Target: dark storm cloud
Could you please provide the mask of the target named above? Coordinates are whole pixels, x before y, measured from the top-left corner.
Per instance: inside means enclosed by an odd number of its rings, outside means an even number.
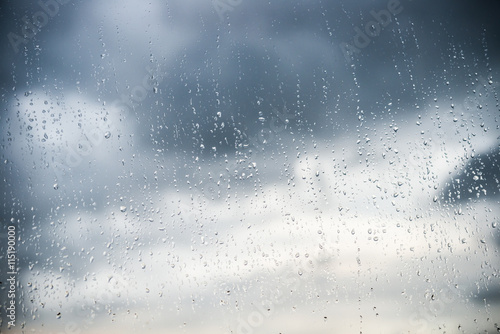
[[[500,160],[500,151],[498,147],[494,151],[486,153],[479,154],[473,158],[465,162],[465,166],[459,174],[454,176],[450,183],[444,190],[442,195],[445,200],[453,202],[458,201],[466,201],[471,199],[492,198],[498,198],[500,194]]]
[[[413,70],[414,81],[432,80],[431,73],[442,66],[458,77],[467,75],[453,68],[452,59],[445,59],[451,44],[463,45],[465,51],[481,49],[480,36],[485,28],[490,53],[498,49],[495,33],[498,23],[485,14],[492,10],[494,3],[479,6],[466,2],[400,1],[401,11],[372,41],[355,59],[357,81],[364,95],[358,104],[351,68],[340,48],[341,43],[351,43],[357,28],[363,29],[366,23],[374,20],[372,11],[379,12],[387,7],[388,1],[361,1],[331,3],[296,1],[285,7],[278,3],[244,1],[226,14],[226,20],[221,22],[215,10],[207,5],[196,7],[174,3],[163,4],[157,16],[160,21],[150,20],[150,26],[161,25],[161,30],[147,29],[148,24],[135,28],[133,34],[114,18],[123,9],[103,6],[100,15],[91,10],[94,5],[78,2],[62,5],[60,11],[26,47],[33,51],[33,44],[40,44],[42,50],[36,57],[50,82],[57,78],[66,77],[59,85],[67,89],[79,81],[81,87],[95,87],[99,97],[109,101],[118,95],[130,93],[126,87],[140,81],[151,54],[169,79],[163,82],[161,98],[151,97],[144,101],[132,117],[136,117],[142,133],[151,132],[144,141],[147,146],[151,134],[159,143],[162,139],[167,147],[174,145],[197,150],[200,142],[222,143],[226,137],[232,143],[235,139],[234,131],[222,132],[213,128],[213,116],[220,110],[230,128],[236,127],[251,133],[258,130],[258,112],[269,113],[271,105],[284,101],[311,124],[323,121],[325,93],[332,96],[342,93],[339,110],[341,122],[351,124],[356,121],[353,109],[357,106],[375,113],[374,102],[384,102],[388,92],[401,98],[400,106],[413,104],[421,97],[412,90],[407,70]],[[180,18],[191,20],[189,28],[196,32],[192,40],[179,42],[184,46],[170,54],[171,60],[163,60],[165,52],[156,52],[167,39],[180,32],[171,28],[178,24],[186,29]],[[25,2],[15,6],[24,8],[24,12],[39,10]],[[255,106],[258,98],[264,98],[266,109]],[[198,134],[193,136],[193,123],[200,123]],[[180,136],[173,136],[172,125],[177,126]],[[321,86],[316,78],[324,78],[326,90]],[[14,59],[11,54],[8,58],[20,63],[24,55]],[[18,17],[15,32],[23,26]],[[394,70],[393,61],[402,65]],[[21,64],[18,75],[25,75]],[[298,84],[300,88],[300,98],[296,98]],[[193,107],[200,111],[195,116],[192,112]],[[87,95],[96,94],[84,88]],[[101,79],[107,82],[96,87]],[[4,53],[12,52],[12,48],[7,48]],[[154,107],[157,100],[161,108]]]

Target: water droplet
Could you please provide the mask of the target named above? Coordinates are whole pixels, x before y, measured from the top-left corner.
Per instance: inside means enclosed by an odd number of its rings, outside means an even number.
[[[107,140],[108,139],[111,137],[111,134],[108,130],[107,132],[105,132],[104,136]]]
[[[127,210],[126,206],[120,206],[120,210],[121,212],[125,212]]]
[[[56,182],[53,186],[53,187],[56,191],[59,187],[57,183]]]

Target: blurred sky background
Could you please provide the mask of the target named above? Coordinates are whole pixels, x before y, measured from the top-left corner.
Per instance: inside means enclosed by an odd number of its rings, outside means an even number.
[[[16,1],[0,2],[0,23],[2,32],[0,142],[2,211],[0,332],[13,333],[359,333],[449,333],[496,332],[500,326],[499,229],[499,85],[500,27],[498,1],[399,1],[398,10],[351,59],[342,50],[343,42],[355,46],[356,32],[397,1],[244,0],[60,1]],[[16,327],[8,329],[5,315],[7,224],[15,224],[19,230],[19,268],[18,319]],[[25,24],[36,16],[46,21],[36,34],[21,41]]]

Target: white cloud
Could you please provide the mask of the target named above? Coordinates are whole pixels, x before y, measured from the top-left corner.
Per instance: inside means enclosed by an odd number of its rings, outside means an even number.
[[[293,158],[290,187],[285,179],[274,185],[261,170],[259,177],[263,186],[263,193],[243,192],[239,195],[213,201],[181,187],[179,192],[166,188],[153,192],[144,192],[137,187],[127,196],[128,203],[117,203],[100,212],[81,217],[69,211],[65,224],[66,232],[51,232],[44,237],[61,237],[57,242],[77,252],[66,261],[76,261],[72,266],[80,266],[86,277],[51,273],[48,266],[40,276],[27,273],[23,280],[54,285],[53,292],[45,296],[46,306],[40,313],[42,319],[51,319],[51,314],[62,308],[73,308],[82,303],[89,309],[96,308],[94,301],[103,296],[112,313],[129,324],[147,323],[152,333],[182,323],[189,314],[188,326],[203,326],[203,333],[217,332],[212,312],[231,317],[230,290],[240,297],[240,313],[244,318],[257,311],[251,303],[259,304],[265,296],[271,298],[276,314],[265,318],[259,328],[282,326],[293,306],[300,312],[287,326],[292,332],[307,323],[316,323],[316,332],[326,332],[328,327],[318,320],[325,314],[344,333],[357,326],[359,309],[377,307],[378,316],[366,316],[362,326],[379,326],[382,318],[384,332],[435,325],[436,319],[428,315],[438,312],[440,321],[456,322],[471,316],[464,301],[469,295],[470,284],[482,279],[481,269],[486,258],[494,261],[495,255],[485,249],[493,247],[489,222],[492,213],[483,209],[495,205],[485,202],[449,206],[433,199],[438,190],[431,185],[443,185],[449,177],[450,166],[460,162],[463,152],[463,142],[455,140],[462,134],[449,131],[456,123],[443,116],[441,130],[424,138],[433,144],[424,146],[429,162],[407,162],[414,152],[412,145],[406,145],[422,127],[402,123],[396,133],[399,153],[384,149],[383,141],[372,140],[371,149],[378,153],[371,156],[369,169],[356,151],[332,150],[332,143],[319,139],[300,150],[300,157],[292,146],[287,155]],[[271,291],[275,280],[286,275],[295,276],[300,289],[279,303],[273,294],[260,296],[255,291]],[[89,329],[108,328],[103,315],[96,311],[96,318]],[[379,133],[395,132],[384,123],[376,127]],[[434,144],[439,138],[447,141],[445,156],[440,145]],[[233,318],[224,325],[235,331],[238,324]],[[339,148],[352,146],[347,139],[334,144]],[[121,317],[126,313],[138,313],[136,321]],[[491,133],[483,138],[491,145],[496,140]],[[394,180],[381,179],[387,172],[394,173]],[[277,171],[279,164],[267,164],[269,169]],[[161,315],[178,307],[176,315]],[[257,157],[253,160],[259,166],[266,164]],[[63,291],[70,289],[72,297],[64,297]],[[78,321],[67,314],[66,321]],[[240,294],[237,287],[250,290]],[[435,310],[439,302],[445,309]],[[481,251],[482,257],[470,256]],[[430,302],[432,294],[437,301]]]

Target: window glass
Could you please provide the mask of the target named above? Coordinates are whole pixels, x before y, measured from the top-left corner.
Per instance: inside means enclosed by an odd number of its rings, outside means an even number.
[[[326,0],[257,1],[243,0],[160,0],[142,1],[12,0],[0,3],[2,39],[1,58],[0,168],[2,201],[0,251],[0,331],[7,333],[420,333],[492,333],[500,331],[500,231],[500,173],[499,36],[498,5],[496,1]]]

